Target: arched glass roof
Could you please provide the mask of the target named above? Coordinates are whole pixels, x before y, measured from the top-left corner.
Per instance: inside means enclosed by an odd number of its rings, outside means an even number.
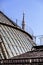
[[[0,59],[3,58],[1,59],[6,59],[4,58],[8,59],[13,57],[24,53],[31,50],[32,46],[36,45],[35,44],[28,34],[24,31],[22,30],[17,26],[16,27],[16,23],[15,26],[12,22],[11,24],[11,20],[9,20],[6,16],[1,13],[0,14]]]

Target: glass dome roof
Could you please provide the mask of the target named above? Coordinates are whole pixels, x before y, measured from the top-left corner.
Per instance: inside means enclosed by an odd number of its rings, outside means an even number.
[[[8,59],[18,55],[22,54],[26,52],[31,51],[32,46],[33,46],[37,45],[33,42],[31,35],[30,35],[26,32],[22,30],[18,25],[17,27],[15,23],[14,23],[6,16],[1,12],[0,13],[0,59],[6,59],[4,58]]]

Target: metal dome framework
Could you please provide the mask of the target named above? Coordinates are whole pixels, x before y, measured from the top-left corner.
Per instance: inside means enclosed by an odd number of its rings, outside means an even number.
[[[17,25],[14,23],[13,22],[12,20],[11,20],[5,15],[1,12],[0,13],[0,59],[8,59],[18,55],[22,54],[31,50],[32,46],[33,46],[37,45],[33,42],[32,37],[32,36],[23,30]]]

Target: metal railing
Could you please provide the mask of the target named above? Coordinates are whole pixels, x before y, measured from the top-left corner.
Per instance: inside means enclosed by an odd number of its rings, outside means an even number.
[[[1,60],[0,59],[0,64],[4,65],[3,64],[7,65],[5,64],[10,65],[10,64],[12,65],[15,64],[13,65],[17,64],[15,65],[21,64],[19,65],[24,64],[30,65],[33,64],[37,65],[38,63],[38,65],[41,64],[42,65],[43,63],[43,58],[17,58],[19,59],[15,58],[17,59],[7,59],[3,60],[5,59]]]

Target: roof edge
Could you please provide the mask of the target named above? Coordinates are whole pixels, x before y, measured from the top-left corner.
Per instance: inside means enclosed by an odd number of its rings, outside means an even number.
[[[19,27],[16,23],[7,16],[1,11],[0,12],[0,13],[4,15],[13,25]]]
[[[33,39],[31,35],[27,32],[24,30],[14,22],[9,18],[1,11],[0,12],[0,13],[4,15],[14,26],[8,25],[10,24],[0,23],[1,24],[6,25],[14,28],[14,27],[17,28],[23,32],[24,32],[28,35],[29,35],[30,38]],[[17,27],[15,27],[15,26],[16,26]]]

